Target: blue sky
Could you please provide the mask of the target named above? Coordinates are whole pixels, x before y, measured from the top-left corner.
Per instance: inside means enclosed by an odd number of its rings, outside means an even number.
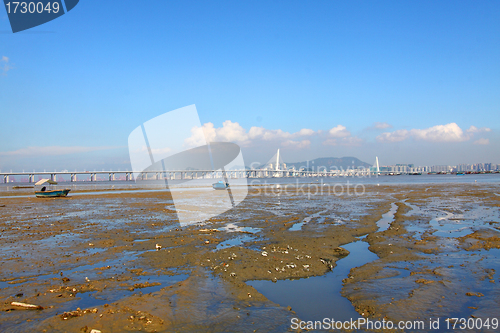
[[[0,169],[87,169],[130,168],[127,145],[128,135],[140,124],[165,112],[195,104],[208,138],[234,141],[242,146],[246,161],[267,161],[279,147],[286,162],[330,156],[354,156],[371,163],[378,155],[382,164],[413,163],[421,165],[489,162],[500,163],[500,1],[440,1],[397,2],[391,1],[181,1],[109,1],[83,0],[70,12],[53,21],[26,31],[12,34],[5,9],[0,8]]]

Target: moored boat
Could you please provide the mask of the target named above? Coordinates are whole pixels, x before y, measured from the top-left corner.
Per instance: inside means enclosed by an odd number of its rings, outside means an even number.
[[[39,191],[35,191],[35,193],[36,197],[41,198],[45,198],[62,197],[66,197],[68,194],[70,190],[71,189],[64,189],[62,190],[53,190]]]
[[[221,181],[216,182],[218,183],[213,183],[212,185],[215,190],[224,190],[228,188],[229,184],[225,182]]]
[[[39,198],[49,198],[62,197],[66,197],[70,191],[70,189],[53,189],[47,190],[45,185],[40,190],[36,191],[35,189],[35,196]],[[57,184],[58,183],[54,181],[49,179],[42,179],[35,184],[35,186],[41,186],[45,184],[48,184],[52,186]]]

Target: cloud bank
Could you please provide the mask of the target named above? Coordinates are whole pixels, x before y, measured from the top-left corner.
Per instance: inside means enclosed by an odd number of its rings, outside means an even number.
[[[471,140],[475,133],[491,132],[491,129],[486,127],[479,128],[472,126],[464,132],[456,123],[450,123],[445,125],[438,125],[424,129],[413,129],[409,130],[403,129],[390,132],[385,132],[376,137],[376,140],[381,143],[400,142],[412,138],[415,140],[433,142],[461,142]]]
[[[267,143],[295,149],[302,149],[309,148],[317,142],[324,146],[343,146],[350,147],[361,146],[367,142],[366,140],[354,135],[343,125],[339,124],[332,127],[328,130],[316,130],[305,128],[293,133],[287,132],[280,129],[269,129],[262,127],[251,127],[248,131],[238,123],[227,119],[220,127],[215,127],[213,123],[206,123],[199,127],[191,128],[192,136],[185,140],[185,147],[189,148],[202,145],[206,142],[225,141],[233,142],[246,147],[261,143]],[[466,130],[461,129],[455,122],[443,125],[438,125],[423,129],[400,129],[378,135],[374,140],[379,143],[389,143],[400,142],[411,139],[418,141],[441,143],[460,142],[471,140],[475,135],[490,132],[491,128],[471,126]],[[369,128],[376,129],[382,129],[393,128],[388,123],[376,122]],[[474,144],[485,145],[489,144],[489,139],[478,137]]]
[[[263,127],[251,127],[248,131],[242,127],[239,123],[228,120],[223,122],[222,127],[216,128],[213,123],[206,123],[199,127],[193,127],[191,136],[184,141],[186,149],[202,145],[206,142],[226,141],[238,143],[243,146],[247,146],[259,142],[265,142],[278,144],[287,147],[298,149],[310,148],[313,140],[320,140],[325,145],[359,145],[363,140],[352,135],[345,126],[339,124],[327,131],[319,130],[315,131],[311,129],[305,128],[293,133],[287,132],[280,129],[267,129]]]

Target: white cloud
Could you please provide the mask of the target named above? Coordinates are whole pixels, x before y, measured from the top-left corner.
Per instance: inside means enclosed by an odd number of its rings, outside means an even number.
[[[226,120],[220,128],[216,128],[212,123],[206,123],[199,127],[193,127],[191,130],[192,135],[184,141],[187,147],[194,147],[204,145],[207,141],[210,142],[220,141],[225,142],[235,142],[242,145],[249,145],[251,141],[257,140],[266,141],[275,141],[282,142],[283,145],[293,147],[302,148],[310,145],[310,141],[306,140],[291,140],[295,138],[308,137],[317,133],[311,129],[302,129],[295,133],[286,132],[280,129],[275,130],[262,127],[251,127],[247,132],[239,123]]]
[[[482,138],[480,139],[479,139],[475,141],[474,140],[474,144],[481,145],[488,145],[489,143],[489,139]]]
[[[392,125],[389,124],[385,122],[375,122],[373,126],[375,127],[373,128],[379,129],[383,129],[392,128]]]
[[[9,70],[13,68],[13,67],[8,64],[9,62],[9,58],[5,56],[1,56],[3,57],[0,60],[0,71],[4,73],[1,74],[5,75]]]
[[[391,132],[387,132],[383,133],[375,138],[380,142],[399,142],[405,140],[410,136],[410,132],[407,130],[396,130],[398,131]]]
[[[213,124],[209,122],[202,125],[202,127],[193,127],[191,130],[192,136],[186,139],[184,143],[188,147],[196,147],[205,145],[207,142],[211,142],[215,141],[216,137],[216,132]]]
[[[478,128],[474,126],[470,126],[470,127],[466,132],[470,133],[474,133],[489,132],[491,131],[491,129],[486,127]]]
[[[311,129],[305,128],[293,133],[287,132],[280,129],[267,129],[263,127],[252,127],[247,131],[236,122],[228,120],[223,123],[222,127],[217,128],[211,123],[206,123],[199,127],[191,128],[192,136],[184,141],[187,147],[194,147],[206,144],[205,137],[208,142],[220,141],[237,143],[243,146],[249,146],[253,143],[263,142],[267,142],[285,147],[297,149],[309,148],[312,144],[311,137],[317,136],[323,140],[323,145],[346,146],[360,146],[363,140],[352,135],[344,125],[338,125],[327,131],[320,130],[316,131]]]
[[[399,130],[392,132],[387,132],[383,133],[376,138],[378,142],[399,142],[407,139],[411,137],[417,140],[420,140],[432,142],[461,142],[469,140],[473,137],[474,133],[488,132],[492,130],[485,127],[478,129],[476,126],[472,126],[464,132],[456,123],[450,123],[445,125],[438,125],[424,129]]]
[[[337,138],[345,137],[349,137],[351,134],[346,128],[345,126],[341,125],[337,125],[337,126],[330,129],[328,133],[329,133],[330,136]]]
[[[469,136],[464,134],[463,130],[455,123],[450,123],[445,125],[439,125],[435,126],[425,129],[413,129],[410,131],[412,136],[417,139],[434,142],[459,142],[468,140]]]
[[[243,128],[236,122],[232,122],[228,120],[223,123],[223,127],[219,128],[215,128],[212,122],[203,124],[202,127],[193,127],[191,130],[192,134],[193,135],[185,140],[185,145],[189,147],[195,147],[199,146],[204,145],[208,142],[214,142],[219,141],[228,142],[235,142],[244,143],[248,141],[249,137],[244,128]]]
[[[230,142],[236,141],[243,142],[249,139],[245,129],[236,122],[232,123],[229,119],[223,123],[223,127],[217,131],[217,136],[223,141],[232,141]]]
[[[298,149],[309,148],[311,143],[309,140],[304,140],[298,141],[288,140],[284,142],[283,141],[283,146],[288,147],[293,147]]]
[[[262,136],[263,134],[266,130],[262,127],[251,127],[249,131],[249,137],[252,138],[256,138]]]
[[[367,130],[381,130],[386,129],[394,127],[393,126],[385,122],[375,122],[371,125],[373,126],[368,127]]]
[[[78,153],[82,153],[101,150],[114,149],[120,147],[90,147],[74,146],[70,147],[56,146],[49,146],[47,147],[31,147],[23,148],[13,151],[4,152],[0,152],[0,156],[17,156],[21,157],[40,156],[50,156],[71,154]]]
[[[251,127],[249,131],[249,138],[252,139],[259,139],[267,141],[279,139],[287,139],[292,137],[293,135],[288,132],[285,132],[280,129],[276,130],[272,130],[266,129],[262,127]]]
[[[315,133],[314,130],[310,129],[301,129],[298,133],[297,131],[298,136],[310,136],[314,134]]]

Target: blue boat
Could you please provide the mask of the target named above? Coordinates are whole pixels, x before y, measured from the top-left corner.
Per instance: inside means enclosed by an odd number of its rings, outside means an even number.
[[[57,189],[47,190],[45,185],[39,191],[35,191],[35,193],[36,197],[41,198],[66,197],[70,191],[70,189]],[[46,184],[52,185],[56,185],[58,183],[54,181],[49,179],[42,179],[35,184],[36,186],[40,186]]]
[[[224,190],[228,188],[229,186],[229,184],[225,182],[221,181],[216,182],[218,183],[213,183],[212,185],[215,190]]]
[[[62,190],[51,190],[39,191],[35,191],[35,193],[36,197],[41,198],[45,198],[62,197],[66,197],[68,194],[70,190],[71,189],[64,189]]]

